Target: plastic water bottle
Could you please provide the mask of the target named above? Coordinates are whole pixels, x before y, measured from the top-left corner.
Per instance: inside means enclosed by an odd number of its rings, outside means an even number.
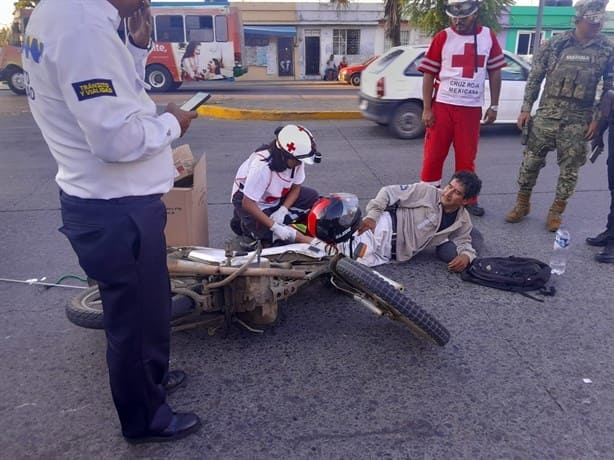
[[[570,240],[570,233],[565,227],[561,226],[557,231],[555,236],[552,255],[551,256],[549,264],[550,265],[552,274],[561,275],[565,272]]]

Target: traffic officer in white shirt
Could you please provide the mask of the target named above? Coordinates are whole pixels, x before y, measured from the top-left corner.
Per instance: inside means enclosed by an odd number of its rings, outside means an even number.
[[[174,413],[166,402],[167,392],[181,384],[185,378],[183,371],[168,371],[170,335],[170,291],[164,232],[166,212],[161,196],[172,187],[174,173],[171,144],[187,130],[196,112],[183,112],[174,104],[169,104],[161,115],[156,114],[156,106],[146,93],[144,79],[145,63],[151,43],[151,17],[148,0],[42,0],[32,13],[26,32],[23,61],[31,111],[58,166],[56,181],[59,185],[63,227],[59,230],[67,236],[85,272],[98,283],[103,304],[110,386],[124,437],[131,442],[170,441],[194,432],[200,425],[200,419],[193,413]],[[117,32],[121,18],[128,18],[129,43],[123,43]]]

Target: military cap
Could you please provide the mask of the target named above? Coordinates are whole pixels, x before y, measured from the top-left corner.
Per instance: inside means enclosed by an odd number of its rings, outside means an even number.
[[[602,23],[605,18],[605,10],[608,0],[579,0],[574,6],[576,10],[576,18],[580,19],[584,19],[592,23]]]

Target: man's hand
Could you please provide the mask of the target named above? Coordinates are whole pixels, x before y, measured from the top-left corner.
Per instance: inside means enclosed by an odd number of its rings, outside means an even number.
[[[184,111],[179,108],[175,103],[169,103],[166,108],[166,112],[170,113],[176,117],[180,125],[181,129],[181,136],[183,136],[187,130],[192,120],[198,117],[198,113],[195,111]]]
[[[483,118],[483,123],[486,124],[490,124],[494,122],[496,120],[497,116],[497,112],[491,108],[489,107],[486,112]]]
[[[435,122],[435,118],[433,114],[431,109],[424,108],[422,114],[422,121],[425,126],[425,127],[429,128],[433,126]]]
[[[469,257],[464,254],[457,256],[449,262],[448,266],[448,270],[457,273],[462,271],[469,265],[470,261]]]
[[[526,125],[528,125],[529,122],[531,118],[530,112],[521,112],[517,120],[517,125],[520,130]]]
[[[595,136],[592,141],[591,145],[591,149],[592,151],[596,149],[597,148],[603,149],[604,148],[604,144],[603,135],[601,136]]]
[[[584,138],[586,141],[593,139],[593,138],[597,132],[598,126],[598,121],[593,120],[589,125],[585,133]]]
[[[152,31],[152,20],[150,6],[150,0],[142,0],[141,6],[128,18],[128,30],[134,44],[139,47],[143,48],[147,48],[149,44]]]
[[[362,221],[359,227],[358,232],[359,235],[363,233],[368,230],[372,231],[373,232],[375,231],[376,223],[374,219],[367,217],[362,220]]]

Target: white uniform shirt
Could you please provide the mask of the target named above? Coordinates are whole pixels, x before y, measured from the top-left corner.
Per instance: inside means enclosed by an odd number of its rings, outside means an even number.
[[[144,69],[148,51],[124,44],[117,33],[120,18],[117,10],[106,0],[42,0],[32,13],[26,32],[26,41],[23,48],[23,61],[28,95],[32,113],[58,165],[56,181],[63,191],[77,197],[106,199],[127,196],[139,196],[166,192],[172,188],[174,172],[170,143],[180,136],[180,126],[175,117],[168,113],[157,116],[155,104],[145,92]]]
[[[245,196],[255,201],[260,209],[264,209],[278,205],[281,198],[287,194],[293,184],[302,184],[305,179],[304,164],[299,164],[295,169],[287,169],[281,172],[271,171],[266,160],[270,155],[267,150],[260,151],[252,153],[241,165],[236,174],[231,197],[240,189],[241,189]]]

